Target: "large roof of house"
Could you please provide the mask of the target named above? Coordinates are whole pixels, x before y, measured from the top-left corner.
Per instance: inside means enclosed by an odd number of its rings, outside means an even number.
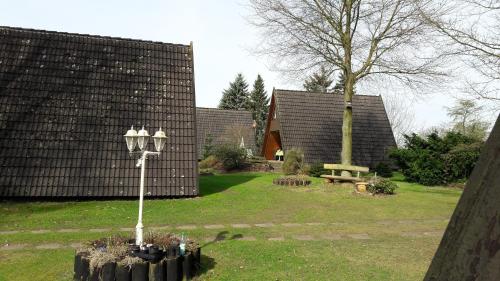
[[[307,162],[340,163],[340,156],[342,144],[342,127],[344,100],[342,95],[283,90],[276,89],[274,92],[277,114],[281,127],[280,132],[282,144],[285,150],[294,147],[303,148]],[[391,127],[382,100],[381,96],[355,95],[353,99],[353,129],[352,133],[353,147],[352,162],[356,165],[375,166],[378,162],[387,161],[387,151],[396,145]]]
[[[140,169],[135,167],[136,161],[130,158],[122,135],[133,125],[137,127],[144,125],[151,135],[161,126],[168,136],[164,152],[159,158],[153,157],[148,162],[146,181],[146,196],[190,196],[198,194],[197,176],[195,122],[195,102],[192,48],[188,45],[170,44],[157,42],[17,28],[0,27],[0,197],[85,197],[138,196]],[[154,151],[154,146],[150,144],[149,149]]]
[[[227,110],[212,108],[202,108],[198,107],[196,111],[197,113],[197,141],[199,157],[200,159],[203,154],[203,148],[208,137],[212,137],[212,143],[216,145],[225,143],[234,142],[240,143],[242,136],[244,140],[245,147],[255,151],[255,131],[253,127],[253,120],[251,112],[244,110]]]

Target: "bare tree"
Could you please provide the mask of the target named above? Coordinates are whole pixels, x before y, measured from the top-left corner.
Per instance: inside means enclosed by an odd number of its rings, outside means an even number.
[[[306,71],[323,66],[329,70],[342,73],[345,77],[344,94],[345,107],[343,115],[341,160],[343,164],[351,164],[352,152],[352,101],[354,85],[362,80],[380,75],[392,77],[394,81],[415,88],[433,81],[444,74],[440,69],[442,57],[435,55],[432,51],[438,43],[432,40],[432,31],[422,18],[421,11],[430,0],[374,0],[368,1],[352,0],[250,0],[255,15],[252,23],[261,30],[264,41],[260,52],[273,56],[276,60],[276,64],[280,69],[290,71]],[[424,10],[425,14],[434,14],[439,11],[434,8],[428,11]]]
[[[456,102],[455,106],[447,107],[448,116],[452,117],[453,121],[453,129],[463,134],[476,139],[483,140],[487,136],[488,123],[483,121],[481,114],[484,110],[482,106],[477,105],[473,100],[461,99]]]
[[[405,139],[404,136],[410,134],[415,128],[414,127],[415,114],[411,106],[411,101],[400,96],[390,95],[386,95],[384,98],[384,103],[388,118],[390,122],[392,128],[396,143],[401,148],[404,144]]]
[[[446,16],[438,16],[422,11],[423,15],[430,24],[442,35],[447,39],[449,45],[446,49],[448,53],[457,57],[466,65],[468,71],[464,80],[467,91],[480,98],[491,100],[500,105],[500,0],[454,0],[452,1],[443,1],[444,5],[441,10],[446,11]]]

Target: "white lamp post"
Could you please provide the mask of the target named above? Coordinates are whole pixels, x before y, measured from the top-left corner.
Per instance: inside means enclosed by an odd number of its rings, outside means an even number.
[[[140,192],[139,210],[138,221],[136,228],[136,245],[142,246],[143,242],[143,229],[144,227],[142,223],[143,203],[144,187],[144,183],[146,164],[146,160],[148,155],[159,155],[163,149],[167,138],[164,132],[160,128],[153,137],[156,150],[156,152],[147,151],[146,148],[150,137],[147,131],[143,128],[138,132],[134,130],[132,125],[132,128],[124,135],[127,145],[129,151],[131,155],[136,154],[140,154],[141,156],[137,163],[136,167],[141,167]],[[140,151],[134,151],[137,145]]]

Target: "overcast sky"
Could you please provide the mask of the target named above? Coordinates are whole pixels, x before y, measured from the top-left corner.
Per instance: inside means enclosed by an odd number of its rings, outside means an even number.
[[[263,76],[269,96],[273,87],[288,89],[302,89],[302,81],[289,81],[278,73],[270,71],[265,57],[257,57],[252,52],[252,47],[258,44],[259,38],[255,29],[246,22],[249,12],[246,0],[169,0],[157,1],[103,0],[0,0],[0,25],[120,37],[186,44],[193,40],[197,106],[216,107],[224,89],[235,77],[238,72],[242,72],[251,87],[258,73]],[[449,121],[444,106],[451,106],[454,101],[450,96],[436,94],[414,102],[415,120],[416,130],[436,125]],[[385,94],[383,93],[360,93],[365,94]]]

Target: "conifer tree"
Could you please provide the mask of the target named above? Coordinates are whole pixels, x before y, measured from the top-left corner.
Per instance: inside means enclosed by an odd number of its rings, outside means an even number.
[[[249,96],[248,89],[248,85],[241,73],[238,73],[234,81],[230,83],[229,87],[223,91],[223,95],[221,99],[218,107],[221,109],[228,109],[235,110],[248,109],[248,102]]]
[[[257,149],[260,150],[263,140],[266,122],[269,106],[269,99],[265,90],[264,81],[260,75],[258,75],[254,83],[252,93],[251,91],[249,102],[249,108],[256,123],[255,134]]]
[[[334,80],[329,79],[330,75],[323,66],[321,67],[319,72],[315,73],[305,80],[303,86],[307,92],[316,92],[327,93],[333,81]]]
[[[345,87],[344,88],[345,82],[345,75],[342,73],[340,73],[339,77],[338,75],[338,80],[332,90],[333,93],[335,94],[339,94],[343,95]],[[353,94],[357,93],[356,92],[355,89],[355,85],[353,89]]]

